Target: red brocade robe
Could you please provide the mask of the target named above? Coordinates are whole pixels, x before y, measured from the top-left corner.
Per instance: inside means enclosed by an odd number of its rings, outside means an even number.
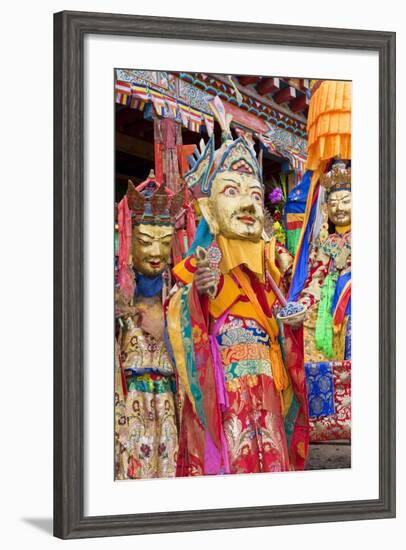
[[[216,296],[212,299],[198,295],[193,280],[197,265],[193,255],[174,267],[174,276],[182,286],[171,299],[167,314],[168,331],[181,399],[179,446],[176,476],[283,471],[304,468],[308,447],[308,423],[306,387],[303,359],[303,329],[293,330],[285,326],[284,335],[285,343],[283,360],[278,339],[279,327],[272,312],[276,299],[269,281],[269,275],[279,286],[283,285],[284,261],[275,241],[248,244],[244,241],[232,241],[229,251],[230,240],[220,238],[217,243],[225,259],[220,265],[221,274]],[[247,257],[257,250],[256,261],[239,262],[233,254],[240,246],[243,251],[247,248]],[[285,379],[285,389],[278,389],[280,375],[282,367]],[[256,273],[248,268],[247,264],[255,267]]]

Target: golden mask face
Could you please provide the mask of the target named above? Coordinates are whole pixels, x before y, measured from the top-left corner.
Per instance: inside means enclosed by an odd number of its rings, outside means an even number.
[[[212,233],[216,235],[220,234],[228,238],[248,240],[258,242],[261,238],[264,225],[263,190],[261,184],[254,176],[230,171],[226,171],[217,175],[212,184],[211,197],[200,199],[199,205]]]
[[[152,277],[157,275],[163,272],[167,266],[169,261],[174,228],[170,225],[164,226],[160,226],[145,224],[140,224],[139,226],[135,226],[133,230],[133,247],[132,251],[134,268],[141,274]]]
[[[328,216],[330,220],[334,225],[339,227],[344,226],[351,224],[351,211],[352,205],[351,196],[351,192],[347,190],[341,190],[339,191],[335,191],[329,194],[327,202]]]

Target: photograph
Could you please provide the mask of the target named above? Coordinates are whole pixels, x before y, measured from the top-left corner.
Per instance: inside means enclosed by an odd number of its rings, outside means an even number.
[[[284,76],[160,71],[137,68],[115,68],[112,83],[114,110],[114,228],[114,257],[110,258],[114,276],[114,350],[112,395],[114,476],[116,482],[156,478],[270,473],[351,468],[351,224],[352,220],[351,179],[352,81]]]
[[[406,369],[399,363],[406,294],[401,275],[406,271],[405,230],[401,210],[406,201],[406,185],[396,185],[406,147],[406,109],[396,93],[406,88],[406,35],[401,2],[363,4],[345,0],[333,8],[323,0],[279,2],[207,1],[194,3],[72,0],[6,3],[1,33],[4,73],[14,84],[2,87],[2,220],[4,237],[2,383],[4,399],[2,547],[8,549],[51,550],[64,544],[70,548],[171,550],[248,549],[299,545],[301,550],[343,550],[344,546],[379,550],[399,547],[406,520],[406,476],[399,460],[406,451],[406,410],[398,398],[406,384]],[[19,377],[21,349],[30,371],[29,382]],[[32,320],[25,331],[21,321]]]
[[[54,535],[62,539],[228,529],[391,518],[395,516],[395,195],[395,33],[383,31],[160,16],[65,11],[54,15],[54,231]]]

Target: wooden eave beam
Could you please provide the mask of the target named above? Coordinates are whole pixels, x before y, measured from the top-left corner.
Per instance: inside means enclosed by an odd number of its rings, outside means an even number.
[[[291,86],[289,86],[285,88],[276,93],[273,97],[274,101],[275,101],[279,104],[286,103],[296,98],[297,94],[296,89]]]
[[[257,92],[262,95],[271,94],[280,89],[280,79],[275,77],[276,78],[268,78],[262,79],[256,87]]]
[[[291,101],[289,105],[291,110],[296,113],[302,111],[307,108],[309,104],[309,100],[306,94],[302,94]]]
[[[260,76],[256,76],[242,75],[237,77],[241,85],[246,86],[250,84],[254,84],[259,81],[261,77]]]

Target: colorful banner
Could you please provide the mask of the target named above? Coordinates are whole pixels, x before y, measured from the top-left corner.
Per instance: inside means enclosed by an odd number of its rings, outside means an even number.
[[[174,98],[164,94],[147,86],[141,86],[134,83],[126,82],[117,80],[115,86],[115,102],[133,108],[143,110],[147,102],[152,104],[157,115],[164,118],[170,117],[179,121],[183,126],[192,131],[200,133],[201,125],[205,127],[209,136],[212,135],[214,127],[214,117],[211,115],[185,104]]]

